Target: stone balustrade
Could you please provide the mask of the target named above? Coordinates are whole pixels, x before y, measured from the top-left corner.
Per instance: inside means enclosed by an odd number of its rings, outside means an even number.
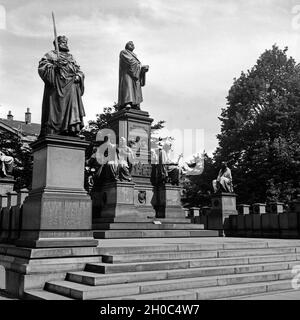
[[[273,238],[300,238],[300,196],[297,199],[290,202],[288,207],[280,202],[272,202],[267,205],[264,203],[255,203],[251,205],[245,204],[239,204],[236,206],[237,214],[231,214],[224,219],[223,224],[223,228],[225,236],[240,237]],[[210,229],[210,227],[215,218],[211,215],[210,215],[212,207],[202,207],[198,218],[194,219],[194,223],[199,223],[204,224],[205,229]],[[191,211],[196,211],[192,207]]]
[[[0,195],[0,243],[14,243],[14,240],[18,239],[20,233],[21,225],[22,206],[24,201],[28,194],[28,189],[22,189],[17,192],[15,191],[10,191],[5,194]]]

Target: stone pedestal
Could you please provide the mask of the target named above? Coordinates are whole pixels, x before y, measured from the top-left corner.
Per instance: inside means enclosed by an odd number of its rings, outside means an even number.
[[[139,161],[144,165],[149,167],[150,161],[151,139],[151,126],[153,119],[149,117],[148,112],[137,110],[132,109],[126,110],[123,109],[113,114],[111,118],[108,122],[109,127],[115,132],[117,141],[118,142],[120,137],[124,137],[127,142],[131,140],[137,142],[137,147],[139,150],[137,153],[137,157],[135,160],[137,161],[137,165],[133,167],[132,175],[135,181],[135,176],[137,177],[141,176],[142,169],[138,166]],[[149,172],[149,178],[151,173]]]
[[[15,180],[11,177],[6,177],[4,178],[0,178],[0,195],[5,195],[9,192],[12,192],[14,187]]]
[[[17,246],[34,247],[55,247],[78,246],[97,246],[97,241],[93,239],[91,230],[92,216],[91,200],[84,188],[84,172],[85,150],[88,145],[88,143],[77,138],[66,137],[54,135],[49,135],[38,140],[32,143],[34,161],[33,172],[32,189],[23,204],[22,223],[22,228],[20,237],[16,242]]]
[[[157,204],[158,204],[156,208],[157,212],[156,216],[158,217],[156,218],[184,218],[184,211],[182,210],[181,201],[181,189],[179,186],[175,186],[167,184],[164,185],[159,187],[158,186],[157,195]]]
[[[271,202],[269,205],[270,213],[277,214],[283,213],[284,211],[284,203],[278,202]]]
[[[1,209],[7,207],[7,197],[8,199],[7,195],[0,195],[0,212],[1,210]]]
[[[213,195],[211,199],[212,207],[210,213],[208,217],[208,229],[215,230],[219,230],[220,235],[223,235],[224,228],[227,228],[227,223],[229,229],[229,221],[228,217],[231,215],[237,215],[236,204],[236,194],[232,193],[218,193]]]
[[[238,206],[237,204],[237,210],[239,215],[248,215],[250,212],[250,205],[243,204],[239,204]]]
[[[134,188],[135,184],[132,182],[125,182],[115,181],[117,182],[106,183],[102,186],[101,190],[93,192],[92,196],[93,200],[93,222],[97,221],[97,219],[102,218],[120,218],[120,217],[129,219],[137,217],[138,213],[134,205]]]
[[[266,204],[260,203],[254,203],[252,206],[252,214],[265,214],[266,212]]]
[[[191,207],[190,209],[191,217],[199,217],[200,213],[200,208],[198,207]]]

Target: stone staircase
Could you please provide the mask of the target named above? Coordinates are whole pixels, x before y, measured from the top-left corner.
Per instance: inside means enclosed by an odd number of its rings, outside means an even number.
[[[74,272],[67,272],[65,280],[57,281],[48,281],[43,290],[27,290],[23,296],[27,299],[43,299],[48,300],[73,299],[88,300],[86,299],[147,300],[173,299],[184,300],[220,299],[225,298],[234,299],[239,297],[285,290],[292,290],[291,279],[295,276],[291,271],[294,265],[300,265],[300,241],[279,241],[246,239],[249,241],[219,241],[201,244],[201,238],[198,243],[187,243],[143,245],[112,247],[101,248],[102,262],[86,264],[84,271]]]
[[[121,218],[100,218],[93,222],[93,233],[95,239],[114,239],[143,238],[173,238],[196,237],[218,237],[219,233],[215,230],[204,230],[204,225],[200,224],[193,224],[189,218],[161,218],[145,219],[131,218],[129,221]]]

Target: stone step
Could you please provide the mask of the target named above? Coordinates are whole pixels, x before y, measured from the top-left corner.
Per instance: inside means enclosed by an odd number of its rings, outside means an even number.
[[[217,287],[198,289],[179,290],[136,295],[126,296],[122,296],[110,298],[112,300],[205,300],[220,299],[225,298],[229,300],[236,299],[237,297],[241,297],[269,292],[273,292],[279,290],[291,290],[291,280],[276,280],[278,281],[262,282],[251,284],[244,284],[232,285],[224,287]],[[98,299],[101,300],[106,300],[104,299]]]
[[[172,260],[170,263],[170,260],[130,263],[120,263],[116,264],[106,263],[90,263],[86,265],[85,271],[94,272],[104,274],[110,274],[126,272],[152,271],[159,270],[168,270],[189,268],[227,266],[252,264],[259,263],[286,262],[290,262],[297,261],[297,256],[296,254],[289,254],[287,255],[273,255],[267,256],[245,257],[221,258],[201,259],[179,260]],[[299,254],[298,259],[300,261],[300,256]]]
[[[122,241],[118,247],[100,247],[96,248],[98,254],[108,254],[106,253],[115,254],[142,253],[150,252],[179,251],[197,251],[220,250],[243,249],[258,249],[277,248],[274,246],[271,247],[267,241],[263,242],[259,241],[247,242],[217,243],[186,243],[170,244],[167,242],[163,244],[156,245],[152,245],[146,244],[142,241],[140,245],[138,241],[135,246],[122,246]],[[290,246],[284,246],[284,242],[282,245],[278,244],[277,247],[292,247]],[[299,248],[295,249],[300,253],[300,242],[298,242]]]
[[[197,251],[190,251],[168,252],[152,252],[136,254],[107,254],[102,256],[102,261],[106,263],[122,263],[154,261],[171,260],[191,259],[204,258],[216,258],[239,257],[248,256],[285,254],[289,254],[296,253],[296,248],[292,247],[292,248],[287,247],[285,248],[277,248],[259,249],[237,250],[219,250]]]
[[[196,224],[174,223],[173,224],[169,223],[155,224],[150,222],[148,223],[101,223],[93,224],[93,230],[148,230],[200,230],[204,230],[204,225],[200,224]]]
[[[75,299],[51,292],[41,289],[31,289],[33,290],[28,290],[24,291],[24,296],[22,297],[26,300],[73,300]]]
[[[94,273],[86,271],[68,272],[66,279],[75,282],[95,286],[138,282],[143,281],[151,281],[173,279],[189,278],[213,276],[235,274],[249,273],[271,271],[276,271],[292,269],[293,266],[300,263],[296,261],[292,262],[286,262],[262,264],[242,265],[211,267],[202,268],[182,269],[169,270],[149,271],[112,274],[111,275]]]
[[[122,241],[118,247],[111,246],[107,247],[97,247],[98,254],[115,253],[143,253],[147,252],[168,251],[197,251],[222,250],[245,249],[259,249],[292,248],[300,255],[300,247],[279,245],[275,246],[269,246],[269,242],[262,242],[254,241],[256,242],[224,243],[192,243],[186,242],[175,244],[170,244],[167,242],[163,244],[159,245],[150,245],[142,241],[140,246],[138,242],[136,246],[122,246]]]
[[[93,233],[95,239],[118,239],[127,238],[125,239],[132,238],[178,238],[201,237],[218,237],[219,234],[218,231],[210,230],[94,230]]]
[[[189,218],[148,218],[148,219],[136,217],[130,217],[130,221],[128,217],[116,217],[114,218],[101,218],[93,219],[93,226],[94,224],[103,223],[129,223],[127,222],[134,223],[148,223],[154,221],[160,221],[163,223],[176,223],[181,224],[179,223],[187,224],[185,223],[191,224],[191,219]]]
[[[197,296],[201,298],[201,294],[208,293],[210,289],[206,287],[213,287],[224,286],[225,292],[228,285],[233,285],[249,283],[265,282],[270,281],[291,279],[294,276],[290,270],[285,270],[283,271],[261,272],[257,273],[216,276],[191,278],[187,279],[163,280],[125,284],[115,284],[104,286],[91,286],[68,281],[51,281],[46,283],[45,288],[48,291],[76,299],[84,300],[89,299],[109,298],[123,296],[129,296],[141,294],[178,290],[197,289]],[[204,290],[200,288],[206,288]]]

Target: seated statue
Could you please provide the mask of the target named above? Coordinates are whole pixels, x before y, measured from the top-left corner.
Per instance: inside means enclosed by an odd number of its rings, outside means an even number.
[[[86,161],[86,165],[94,169],[95,171],[92,178],[92,183],[94,187],[100,186],[104,182],[108,182],[117,181],[118,179],[117,171],[118,167],[117,159],[116,144],[113,144],[110,139],[110,136],[106,136],[103,143],[99,146],[93,150],[92,156]]]
[[[0,176],[3,177],[11,176],[11,174],[13,170],[14,162],[14,158],[10,156],[5,155],[1,150],[0,153]]]
[[[181,173],[181,169],[178,163],[180,156],[177,161],[173,161],[170,157],[171,150],[172,144],[169,140],[163,143],[161,138],[158,146],[155,150],[151,149],[152,172],[151,180],[153,184],[159,184],[170,183],[173,185],[179,185],[179,182]]]
[[[118,166],[117,171],[118,169],[118,177],[120,181],[130,181],[132,180],[131,175],[132,164],[134,160],[134,155],[132,150],[130,147],[126,145],[126,140],[123,136],[122,138],[121,136],[119,146],[117,149]]]
[[[213,180],[213,188],[215,193],[220,192],[226,192],[231,193],[233,192],[232,179],[231,170],[228,168],[227,163],[228,162],[222,162],[222,166],[219,172],[218,176],[216,180]]]
[[[118,146],[115,144],[111,143],[109,135],[104,139],[104,143],[96,148],[95,149],[91,157],[87,160],[86,164],[90,167],[94,168],[95,172],[90,183],[95,187],[100,186],[105,182],[122,181],[130,181],[132,180],[130,171],[134,157],[131,148],[126,145],[126,139],[123,137],[120,138],[120,145]]]

